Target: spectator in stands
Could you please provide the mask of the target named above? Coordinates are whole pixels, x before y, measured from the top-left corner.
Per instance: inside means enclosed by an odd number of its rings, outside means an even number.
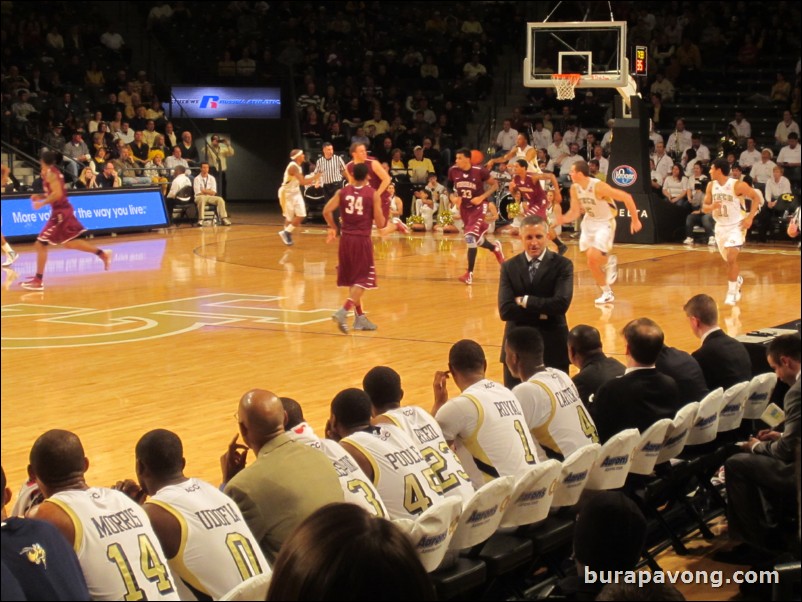
[[[92,158],[88,147],[82,137],[83,133],[82,130],[77,130],[72,133],[71,141],[65,144],[62,151],[65,163],[64,162],[65,171],[73,176],[76,180],[81,170],[84,166],[88,165]]]
[[[328,505],[311,514],[285,543],[274,565],[274,569],[267,595],[267,600],[327,601],[341,598],[344,591],[351,600],[374,600],[378,598],[392,600],[436,600],[435,591],[418,557],[415,547],[404,532],[387,520],[374,517],[356,505],[343,503]]]
[[[765,428],[740,446],[744,452],[730,457],[725,464],[729,532],[731,539],[744,543],[732,550],[714,556],[715,560],[740,564],[755,564],[767,560],[767,556],[786,551],[785,544],[798,548],[798,539],[783,532],[782,509],[790,510],[785,502],[794,498],[794,485],[799,479],[799,466],[795,463],[800,443],[800,342],[799,334],[780,335],[770,342],[767,349],[767,360],[779,379],[790,387],[784,398],[785,421],[781,432]]]
[[[502,130],[500,130],[496,138],[495,145],[494,145],[499,154],[505,154],[514,147],[518,136],[518,131],[512,128],[511,121],[508,119],[504,119]]]
[[[179,140],[174,128],[174,124],[170,121],[167,121],[164,125],[164,129],[165,141],[166,145],[172,150],[174,147],[178,146]]]
[[[767,181],[763,194],[765,201],[755,220],[758,227],[758,242],[766,242],[769,235],[773,232],[775,225],[781,224],[783,216],[788,214],[792,202],[782,199],[782,195],[792,195],[791,183],[783,174],[783,168],[778,165],[773,168],[773,177]]]
[[[181,150],[181,155],[188,163],[190,167],[197,167],[199,164],[199,153],[193,142],[192,134],[188,131],[184,131],[181,136],[181,142],[177,145]]]
[[[68,92],[65,92],[59,101],[54,104],[54,116],[56,120],[65,123],[70,120],[78,118],[81,113],[81,111],[77,104],[73,102],[72,94]]]
[[[681,164],[674,164],[670,174],[664,179],[662,190],[664,199],[673,204],[679,207],[684,208],[689,207],[688,197],[688,181],[683,172]]]
[[[626,341],[627,369],[622,377],[608,381],[599,388],[591,408],[591,413],[595,422],[600,441],[604,443],[617,433],[629,428],[636,428],[642,433],[656,421],[665,418],[673,419],[681,404],[679,388],[674,379],[658,371],[655,364],[664,344],[663,330],[654,322],[646,317],[630,321],[624,328],[622,333]]]
[[[168,176],[170,175],[170,171],[164,164],[163,154],[156,154],[146,162],[143,172],[143,175],[149,177],[152,183],[161,186],[163,194],[167,191]]]
[[[576,386],[582,400],[585,404],[592,403],[596,393],[601,386],[608,381],[624,374],[626,368],[617,359],[604,355],[601,338],[599,331],[594,327],[580,324],[574,327],[568,334],[568,355],[570,362],[580,370],[572,379]]]
[[[218,216],[223,226],[231,226],[232,224],[227,213],[225,200],[217,194],[217,186],[215,177],[210,174],[210,163],[203,161],[200,166],[200,171],[193,181],[194,193],[198,214],[198,226],[203,226],[205,219],[204,217],[206,205],[211,205],[216,207]]]
[[[711,214],[705,214],[702,210],[702,206],[704,199],[706,189],[709,179],[703,174],[701,165],[697,163],[693,168],[694,174],[689,180],[688,185],[688,193],[687,197],[691,210],[690,214],[686,218],[686,237],[682,244],[690,245],[694,244],[694,227],[701,226],[704,228],[705,236],[709,246],[716,246],[714,231],[715,224]]]
[[[416,146],[413,150],[413,157],[409,159],[407,166],[407,170],[412,184],[422,187],[427,183],[430,174],[435,174],[435,169],[431,160],[424,157],[424,150],[422,146]]]
[[[789,135],[791,132],[795,132],[799,137],[800,131],[799,126],[797,122],[793,120],[791,112],[788,110],[783,111],[783,119],[777,126],[775,130],[775,139],[778,146],[783,146],[787,144]]]
[[[60,152],[66,144],[66,140],[62,134],[63,130],[63,124],[59,123],[55,123],[49,131],[45,135],[43,141],[46,147],[52,150],[56,150]]]
[[[728,124],[739,145],[742,146],[746,143],[747,139],[751,137],[751,124],[745,119],[742,110],[735,110],[735,119]],[[754,149],[754,139],[753,141],[753,151]]]
[[[752,368],[750,357],[743,344],[725,333],[718,325],[718,310],[715,300],[706,294],[697,294],[685,304],[684,309],[694,335],[701,339],[701,347],[692,353],[702,369],[709,389],[714,390],[719,387],[726,389],[736,384],[751,380]]]
[[[594,600],[606,582],[612,582],[614,571],[634,571],[640,559],[646,541],[647,522],[637,505],[625,494],[619,491],[601,491],[592,496],[581,507],[575,523],[573,538],[573,554],[576,564],[576,576],[563,579],[558,582],[556,594],[572,600]],[[594,571],[596,579],[585,581],[586,571]]]
[[[388,133],[390,125],[387,120],[383,119],[381,110],[377,108],[372,111],[372,118],[368,120],[363,124],[366,129],[373,126],[376,137]]]
[[[233,60],[232,55],[230,50],[226,49],[217,63],[217,75],[224,78],[236,76],[236,67],[237,63]]]
[[[694,132],[691,136],[691,145],[683,154],[682,161],[683,165],[687,164],[689,160],[688,155],[689,151],[694,150],[696,159],[704,165],[708,164],[710,160],[710,152],[707,146],[702,143],[700,134]]]
[[[6,506],[11,498],[11,491],[8,487],[4,470],[0,466],[0,489],[3,497],[2,506],[2,600],[91,600],[81,567],[74,551],[59,531],[49,523],[7,515]],[[12,583],[20,589],[10,596]]]
[[[187,172],[190,166],[188,162],[182,157],[182,152],[180,146],[175,146],[172,150],[172,155],[165,160],[165,166],[174,174],[176,173],[175,169],[179,166],[183,166]]]
[[[122,178],[123,186],[139,186],[151,184],[150,178],[142,174],[142,168],[137,165],[132,156],[130,147],[124,146],[121,150],[121,156],[113,162],[115,168]]]
[[[103,164],[102,170],[99,175],[96,176],[96,182],[100,188],[120,188],[122,185],[122,181],[117,172],[112,161],[108,161]]]
[[[773,150],[764,147],[761,151],[761,157],[760,161],[754,164],[750,170],[750,174],[753,180],[755,187],[764,190],[767,183],[773,176],[773,171],[776,165],[773,160]]]
[[[745,172],[753,176],[754,181],[754,176],[751,172],[752,167],[761,160],[761,154],[759,150],[757,150],[755,140],[753,137],[749,136],[746,139],[746,148],[740,155],[738,161]],[[735,122],[731,122],[732,126]],[[739,114],[736,111],[736,116]]]
[[[650,85],[650,92],[652,95],[659,94],[661,99],[667,102],[672,102],[674,97],[675,90],[672,82],[665,77],[663,72],[659,71],[656,75],[656,80]]]
[[[284,429],[287,417],[280,399],[272,392],[256,389],[246,392],[240,400],[237,412],[240,433],[245,445],[238,444],[235,436],[222,460],[225,493],[235,501],[242,511],[246,523],[260,543],[262,550],[269,561],[274,563],[282,544],[305,518],[326,504],[343,501],[343,495],[336,472],[325,455],[293,439]],[[245,466],[246,453],[250,449],[257,457],[249,466]]]
[[[120,53],[124,50],[125,42],[121,34],[117,30],[113,23],[109,23],[104,33],[100,37],[100,43],[108,49],[115,53]]]
[[[578,148],[582,146],[588,134],[587,130],[581,127],[577,119],[568,119],[567,128],[563,133],[563,139],[564,143],[570,146],[573,142],[577,144]]]
[[[28,121],[28,117],[36,113],[36,108],[29,102],[30,94],[27,89],[20,89],[17,93],[17,100],[11,105],[11,111],[18,122],[27,123]]]
[[[144,142],[144,132],[140,130],[134,132],[134,140],[130,145],[131,157],[139,167],[144,167],[144,165],[148,159],[149,148],[148,144]]]
[[[552,142],[552,132],[544,127],[543,119],[536,119],[534,123],[534,128],[532,144],[536,149],[547,149]]]
[[[99,188],[100,186],[96,179],[96,175],[91,166],[87,166],[81,170],[81,173],[75,182],[75,189],[90,189]]]
[[[681,157],[683,153],[693,146],[693,134],[686,129],[684,119],[677,119],[675,123],[675,131],[670,135],[666,144],[666,151],[670,154],[677,160]],[[709,152],[708,157],[709,160]]]
[[[770,96],[771,101],[780,104],[787,104],[790,98],[791,92],[791,84],[786,80],[784,75],[781,71],[776,74],[776,80],[771,89]]]
[[[135,133],[130,127],[128,121],[122,121],[121,123],[120,130],[114,134],[115,139],[122,141],[125,145],[133,143],[135,137]]]
[[[662,185],[666,178],[672,171],[674,163],[669,155],[665,152],[665,148],[662,142],[655,143],[655,154],[651,157],[655,165],[654,170],[657,176],[656,180],[658,184],[658,188],[662,189]]]
[[[482,99],[489,89],[490,83],[486,67],[480,61],[479,54],[473,54],[471,60],[465,64],[462,70],[465,85],[469,91],[469,100],[477,99]]]
[[[94,173],[101,173],[107,161],[108,156],[108,152],[106,147],[100,146],[95,149],[94,155],[90,164]]]
[[[160,156],[163,161],[172,152],[165,145],[164,135],[156,133],[153,144],[148,146],[150,146],[148,154],[148,161],[152,161],[155,156]]]
[[[788,179],[795,188],[799,190],[801,177],[800,170],[800,166],[802,159],[801,153],[802,149],[799,144],[799,132],[789,132],[787,138],[787,145],[782,147],[777,157],[777,164],[782,167]]]

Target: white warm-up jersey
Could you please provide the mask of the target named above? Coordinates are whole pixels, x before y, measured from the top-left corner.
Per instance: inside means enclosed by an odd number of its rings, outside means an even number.
[[[458,496],[463,500],[463,504],[467,503],[473,495],[475,490],[468,475],[464,470],[458,458],[448,445],[440,427],[436,420],[427,412],[418,406],[407,406],[393,409],[382,414],[407,433],[414,442],[418,443],[418,448],[439,480],[444,496]]]
[[[344,500],[362,507],[373,515],[385,518],[389,518],[389,513],[379,493],[371,481],[349,453],[338,443],[332,440],[319,438],[308,423],[303,422],[290,430],[300,441],[323,452],[331,461],[338,475],[344,494]]]
[[[733,226],[739,223],[744,219],[744,211],[743,202],[741,198],[735,195],[734,188],[738,181],[730,177],[722,186],[715,181],[711,182],[712,189],[711,193],[713,203],[721,202],[721,206],[719,210],[713,211],[712,215],[717,224]]]
[[[267,561],[235,502],[218,489],[201,480],[190,478],[184,482],[164,487],[150,497],[146,503],[158,505],[176,518],[181,528],[181,544],[177,555],[168,561],[175,576],[180,579],[179,590],[182,601],[209,597],[217,599],[245,580],[257,574],[272,572]]]
[[[175,582],[160,544],[143,509],[122,492],[111,489],[91,487],[85,490],[70,490],[57,493],[46,500],[63,509],[73,522],[75,533],[74,547],[82,568],[92,600],[179,600]]]
[[[513,392],[521,404],[526,422],[535,441],[542,446],[566,458],[577,449],[599,440],[595,425],[585,407],[572,380],[565,372],[552,368],[545,368],[514,388]]]
[[[615,218],[615,205],[613,200],[604,198],[600,200],[596,198],[595,188],[601,181],[595,178],[589,178],[587,187],[583,188],[578,184],[573,184],[576,192],[578,201],[585,215],[585,220],[599,222],[609,222]]]
[[[400,428],[390,425],[371,426],[369,430],[354,432],[340,442],[352,445],[361,452],[371,464],[374,475],[373,482],[386,506],[392,519],[416,517],[433,505],[441,503],[444,499],[438,480],[412,439]]]
[[[456,441],[458,456],[474,484],[481,485],[499,476],[518,475],[537,462],[535,447],[519,402],[511,391],[499,383],[484,379],[465,389],[460,396],[450,400],[439,409],[435,417],[447,441]]]

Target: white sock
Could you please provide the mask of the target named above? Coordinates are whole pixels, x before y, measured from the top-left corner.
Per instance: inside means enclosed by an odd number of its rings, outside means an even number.
[[[6,252],[8,254],[13,253],[13,250],[9,243],[6,242],[6,243],[2,245],[2,250]]]
[[[612,290],[610,286],[606,285],[601,287],[603,293],[606,294],[612,294]]]
[[[737,280],[735,281],[728,281],[728,292],[733,293],[737,293],[738,291],[738,284]]]
[[[285,225],[284,231],[288,233],[292,233],[292,231],[296,228],[291,224],[286,226]]]

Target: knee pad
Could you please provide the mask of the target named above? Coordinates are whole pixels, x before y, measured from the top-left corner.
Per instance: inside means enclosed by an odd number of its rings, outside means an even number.
[[[477,248],[478,245],[478,241],[476,235],[472,234],[466,234],[464,238],[468,248]]]

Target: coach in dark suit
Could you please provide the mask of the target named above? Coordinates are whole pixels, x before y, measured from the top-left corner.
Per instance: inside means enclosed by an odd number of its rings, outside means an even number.
[[[505,323],[505,336],[512,329],[519,326],[533,327],[541,333],[544,343],[544,364],[568,373],[567,337],[568,333],[566,314],[573,296],[573,263],[568,259],[548,250],[548,224],[538,216],[528,216],[521,222],[520,237],[524,245],[524,251],[508,260],[502,265],[499,283],[498,302],[500,317]],[[504,384],[510,389],[521,381],[512,376],[504,365]],[[503,341],[501,360],[504,364],[504,346]]]
[[[674,379],[658,371],[654,366],[664,341],[663,332],[657,324],[647,317],[628,322],[623,331],[626,342],[627,370],[623,376],[609,381],[600,388],[590,411],[596,425],[601,443],[604,443],[617,433],[629,428],[637,428],[642,433],[653,424],[662,418],[673,418],[682,406],[679,389]]]
[[[743,344],[726,334],[718,325],[718,312],[716,302],[709,296],[702,293],[691,298],[684,307],[694,334],[702,340],[702,346],[692,353],[702,369],[709,391],[721,387],[727,389],[736,384],[752,379],[752,365],[748,352]]]
[[[588,325],[581,324],[572,328],[568,335],[568,354],[570,362],[580,370],[572,379],[583,401],[588,407],[593,401],[596,393],[603,384],[610,380],[623,375],[626,368],[619,360],[604,355],[600,333],[596,328]]]
[[[730,537],[748,544],[745,548],[735,549],[727,560],[741,564],[750,563],[754,557],[765,558],[767,551],[783,551],[782,527],[775,518],[784,506],[786,511],[796,512],[796,505],[792,503],[798,471],[795,461],[795,455],[800,444],[800,408],[802,404],[801,384],[799,377],[802,360],[800,336],[796,334],[778,336],[769,345],[767,351],[768,360],[779,380],[791,386],[784,399],[785,419],[782,431],[765,430],[741,445],[743,452],[730,457],[725,464],[729,527]]]
[[[679,387],[680,393],[680,399],[683,405],[696,401],[700,401],[710,392],[698,361],[688,353],[673,347],[663,345],[656,361],[656,367],[658,371],[673,378]]]

